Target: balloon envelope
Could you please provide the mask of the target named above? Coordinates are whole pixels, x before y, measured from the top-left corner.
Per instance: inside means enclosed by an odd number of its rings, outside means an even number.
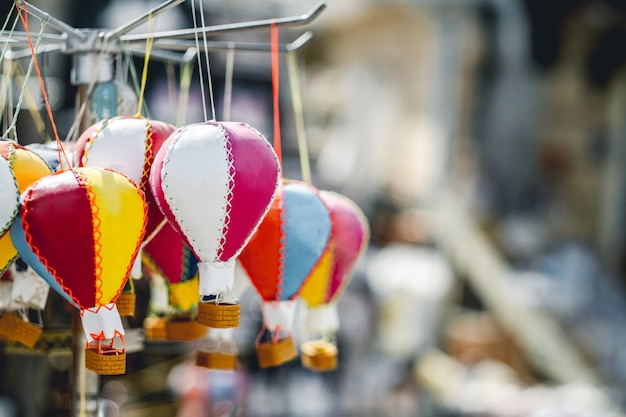
[[[331,231],[331,222],[328,210],[315,188],[302,182],[290,181],[282,186],[267,215],[250,241],[239,257],[239,261],[246,271],[252,283],[264,301],[286,301],[296,297],[307,277],[327,249]]]
[[[204,262],[227,262],[238,255],[262,219],[278,188],[280,167],[273,149],[261,134],[246,124],[230,122],[208,122],[186,126],[176,130],[158,152],[150,174],[150,185],[157,201],[168,220],[184,238],[200,260]]]
[[[78,308],[83,309],[110,304],[116,300],[124,285],[144,234],[146,219],[146,205],[143,194],[127,177],[117,172],[100,168],[76,168],[44,177],[28,188],[22,196],[21,218],[11,227],[11,236],[22,258],[58,292]]]
[[[351,278],[353,268],[366,247],[369,237],[369,226],[363,213],[357,205],[348,198],[336,193],[323,191],[319,193],[329,209],[332,223],[332,233],[329,248],[323,258],[312,272],[301,292],[300,296],[306,301],[309,306],[314,307],[336,301]]]
[[[84,131],[76,143],[75,154],[75,165],[85,167],[99,167],[113,169],[129,177],[146,195],[146,200],[148,204],[148,222],[146,230],[146,236],[150,236],[163,221],[163,215],[152,197],[148,184],[149,172],[155,156],[159,149],[175,128],[167,123],[140,117],[120,116],[98,122]]]

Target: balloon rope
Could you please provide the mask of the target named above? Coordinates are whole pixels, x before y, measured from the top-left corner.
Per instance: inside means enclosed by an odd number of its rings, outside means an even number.
[[[155,31],[156,27],[156,19],[152,20],[152,13],[149,13],[148,18],[148,23],[152,23],[149,30],[149,35],[146,40],[146,43],[143,67],[140,92],[138,102],[138,108],[136,116],[140,118],[144,100],[145,87],[147,82],[148,68],[151,52],[152,47],[154,39],[153,35]]]
[[[305,182],[311,184],[312,179],[304,122],[301,91],[299,79],[297,60],[295,51],[290,51],[287,56],[288,60],[288,69],[290,85],[292,96],[292,102],[294,110],[296,130],[296,134],[298,145],[301,169],[302,179]]]
[[[27,103],[28,107],[30,111],[31,117],[36,129],[42,136],[47,136],[46,131],[45,133],[46,128],[44,120],[39,111],[36,110],[38,106],[35,99],[28,88],[27,88],[25,92],[24,99]],[[19,85],[25,86],[27,83],[24,72],[23,71],[18,63],[15,64],[14,71],[16,80]]]
[[[6,52],[10,44],[10,40],[12,35],[19,20],[19,15],[16,15],[12,26],[8,34],[7,39],[4,45],[2,50],[2,54],[0,57],[0,64],[4,60]],[[15,9],[15,2],[14,2],[7,16],[1,29],[0,30],[0,34],[4,35],[5,31],[14,9]]]
[[[23,2],[21,11],[18,4],[18,13],[24,27],[33,59],[44,101],[47,112],[53,131],[55,139],[57,143],[59,164],[59,169],[63,170],[63,162],[61,156],[62,153],[69,168],[71,168],[71,164],[60,139],[54,119],[53,115],[39,66],[36,54],[36,49],[33,45],[28,24],[28,16],[26,8],[27,3]],[[42,20],[42,29],[36,43],[38,44],[42,37],[43,27],[47,22],[48,18]]]
[[[197,59],[199,70],[199,78],[201,89],[202,104],[204,119],[204,121],[208,121],[207,111],[206,106],[205,89],[203,76],[202,65],[202,61],[200,56],[200,52],[199,39],[197,31],[197,20],[195,6],[195,0],[191,0],[192,11],[193,21],[195,36],[195,42],[197,54]],[[200,2],[203,0],[199,0]]]
[[[205,55],[205,59],[207,71],[207,77],[208,81],[209,93],[212,115],[212,120],[215,121],[216,119],[214,98],[212,81],[210,65],[209,60],[209,53],[208,49],[206,32],[202,31],[203,39],[203,43]],[[200,11],[201,21],[202,27],[205,27],[205,23],[203,5],[203,1],[199,2],[200,7]]]
[[[223,107],[223,121],[229,121],[231,117],[232,99],[232,89],[234,70],[234,59],[235,53],[234,48],[232,43],[229,43],[228,47],[225,74],[224,102]]]
[[[274,136],[273,141],[274,149],[278,157],[279,163],[282,169],[282,151],[280,125],[279,102],[279,64],[278,41],[278,29],[273,19],[271,25],[271,43],[272,89],[274,123]]]
[[[183,126],[186,122],[188,101],[189,99],[189,93],[193,70],[193,66],[190,62],[186,62],[181,66],[180,85],[178,106],[178,110],[176,120],[176,126]]]

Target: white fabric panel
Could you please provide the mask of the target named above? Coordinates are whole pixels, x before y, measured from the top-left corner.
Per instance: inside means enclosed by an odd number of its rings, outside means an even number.
[[[207,327],[207,335],[209,339],[218,340],[225,340],[230,341],[234,340],[234,328],[215,328]]]
[[[336,332],[339,328],[339,318],[336,304],[332,303],[313,308],[309,308],[307,312],[307,322],[309,333],[324,335]]]
[[[0,281],[0,310],[10,309],[11,301],[12,287],[13,283],[12,281]]]
[[[11,294],[11,302],[10,311],[27,307],[39,310],[44,310],[50,289],[50,285],[44,280],[32,269],[28,268],[26,271],[14,273],[14,279]]]
[[[249,277],[242,266],[241,266],[239,262],[235,262],[234,284],[232,291],[233,295],[238,299],[244,294],[247,289],[251,286]]]
[[[145,159],[147,126],[146,119],[123,118],[114,120],[103,128],[91,142],[91,147],[86,147],[81,164],[85,166],[109,168],[125,174],[139,186],[143,172]]]
[[[116,336],[115,331],[120,332],[121,336],[125,334],[120,316],[116,305],[113,303],[100,308],[95,312],[95,308],[92,310],[81,310],[81,319],[87,343],[95,341],[91,334],[98,335],[103,331],[105,339],[111,339]]]
[[[291,301],[262,302],[262,312],[265,325],[271,331],[275,331],[280,328],[281,330],[288,331],[292,331],[296,309],[296,300],[289,300]]]
[[[222,130],[215,126],[206,124],[194,124],[178,133],[179,137],[170,147],[164,159],[161,175],[163,193],[181,229],[202,261],[215,261],[223,230],[230,173],[224,138]]]
[[[140,249],[131,269],[130,276],[132,279],[136,279],[137,280],[141,278],[142,278],[143,274],[142,267],[142,259],[141,252],[142,250]]]
[[[6,160],[0,157],[0,230],[9,223],[13,217],[18,202],[19,194],[17,186],[12,172]]]
[[[198,263],[199,275],[199,291],[201,295],[205,295],[214,294],[231,291],[233,287],[235,278],[235,261],[233,260],[226,262],[202,262]]]

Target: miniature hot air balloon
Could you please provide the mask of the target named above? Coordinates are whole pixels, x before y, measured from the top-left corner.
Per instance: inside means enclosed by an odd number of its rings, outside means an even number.
[[[235,260],[265,215],[279,185],[279,164],[274,150],[260,133],[246,124],[231,122],[207,122],[185,126],[176,130],[158,152],[151,170],[150,183],[155,198],[166,217],[182,236],[200,260],[199,266],[201,299],[198,305],[198,321],[203,325],[216,328],[239,327],[239,302],[232,294]]]
[[[238,351],[236,343],[234,339],[234,328],[208,328],[207,339],[201,342],[196,354],[196,365],[210,369],[235,370],[237,367],[238,358],[237,357]],[[235,263],[235,277],[232,291],[235,297],[240,298],[250,286],[250,281],[245,271],[239,262]]]
[[[313,340],[305,341],[301,347],[303,365],[311,370],[325,371],[335,369],[337,365],[337,348],[335,342],[335,334],[339,327],[339,320],[336,304],[352,276],[353,268],[365,249],[369,238],[369,227],[366,219],[360,208],[351,200],[339,194],[332,192],[323,191],[319,193],[329,209],[332,223],[332,231],[328,250],[322,258],[307,280],[301,291],[300,296],[306,303],[308,307],[306,324],[308,332],[314,336]]]
[[[79,310],[87,343],[86,356],[86,367],[100,374],[120,374],[125,372],[125,347],[114,347],[116,337],[123,343],[124,329],[115,303],[127,280],[144,235],[147,218],[147,208],[144,195],[130,179],[116,171],[100,168],[75,168],[50,175],[37,181],[22,194],[20,215],[11,228],[11,237],[22,258],[66,300]]]
[[[255,234],[239,257],[241,263],[262,300],[262,308],[264,327],[259,336],[262,337],[269,330],[269,342],[262,342],[259,338],[256,348],[260,367],[277,366],[297,356],[292,336],[293,323],[295,312],[295,300],[304,282],[327,249],[331,232],[331,223],[329,211],[314,187],[301,182],[289,181],[282,186],[267,215]]]
[[[163,143],[175,129],[172,125],[162,122],[139,117],[121,116],[103,120],[91,126],[81,135],[76,144],[74,156],[76,166],[109,168],[120,172],[133,180],[146,195],[146,200],[148,204],[148,222],[146,228],[146,238],[153,236],[153,234],[164,221],[163,215],[155,203],[148,185],[149,171],[155,155]],[[133,283],[130,279],[117,303],[121,316],[134,316],[135,297]],[[131,277],[137,279],[141,278],[141,259],[139,255],[131,271]]]
[[[51,174],[52,170],[46,162],[35,153],[11,140],[0,138],[0,274],[7,269],[16,258],[18,254],[11,241],[10,234],[6,233],[17,215],[19,210],[19,196],[23,191],[39,178]]]
[[[146,331],[146,337],[153,339],[192,340],[203,338],[206,333],[206,327],[199,324],[196,319],[197,311],[198,287],[198,274],[197,259],[190,248],[186,244],[178,232],[174,230],[170,223],[166,223],[144,247],[142,252],[143,260],[153,283],[159,277],[166,280],[170,311],[166,313],[168,319],[155,320],[155,317],[151,317],[143,324]]]

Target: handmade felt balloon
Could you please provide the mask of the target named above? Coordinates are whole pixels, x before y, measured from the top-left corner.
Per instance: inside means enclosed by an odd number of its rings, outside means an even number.
[[[99,373],[123,373],[125,369],[125,349],[114,349],[113,340],[118,336],[123,340],[124,330],[115,303],[127,279],[144,235],[147,218],[147,209],[144,195],[130,179],[116,171],[100,168],[75,168],[56,173],[43,178],[36,182],[23,193],[20,216],[11,229],[11,236],[22,258],[60,294],[71,304],[79,310],[88,344],[87,355],[87,367]],[[105,340],[110,340],[110,344],[102,345]]]
[[[151,237],[165,221],[163,215],[155,202],[148,185],[149,171],[155,155],[159,148],[175,128],[167,123],[140,117],[126,116],[120,116],[100,121],[89,127],[79,138],[76,145],[74,156],[76,166],[96,167],[109,168],[120,172],[133,180],[146,195],[146,199],[148,206],[148,221],[146,227],[146,238]],[[133,316],[135,311],[135,295],[133,281],[129,279],[117,303],[120,313],[124,316]],[[138,279],[142,277],[142,257],[138,255],[131,271],[131,278]]]
[[[239,260],[249,276],[251,282],[262,299],[262,309],[265,329],[269,330],[271,337],[270,343],[257,343],[257,352],[261,366],[275,366],[293,358],[297,355],[291,335],[295,311],[294,301],[306,279],[327,249],[331,232],[331,221],[328,209],[315,188],[302,182],[289,181],[282,186],[267,215],[255,234],[241,254]],[[276,356],[275,351],[283,352]],[[281,339],[284,334],[288,335]]]
[[[303,286],[300,296],[306,303],[309,308],[306,313],[307,317],[307,328],[313,339],[304,343],[301,348],[303,353],[302,357],[304,366],[311,369],[324,371],[334,369],[337,364],[337,350],[334,344],[335,334],[339,327],[339,318],[336,304],[352,275],[353,268],[365,249],[369,239],[369,227],[366,219],[360,208],[351,200],[337,193],[323,191],[319,193],[329,209],[332,225],[332,232],[328,249]]]
[[[206,326],[220,328],[237,327],[239,322],[239,302],[232,294],[235,260],[265,215],[278,187],[280,169],[276,155],[270,145],[260,133],[246,124],[230,122],[208,122],[185,126],[176,130],[158,152],[151,170],[150,185],[157,202],[169,221],[183,237],[200,260],[199,264],[201,301],[198,306],[198,321]]]
[[[16,258],[18,254],[11,240],[10,234],[6,233],[18,214],[19,210],[19,195],[36,180],[52,173],[50,166],[40,157],[35,153],[11,140],[0,138],[0,274],[7,269]]]

